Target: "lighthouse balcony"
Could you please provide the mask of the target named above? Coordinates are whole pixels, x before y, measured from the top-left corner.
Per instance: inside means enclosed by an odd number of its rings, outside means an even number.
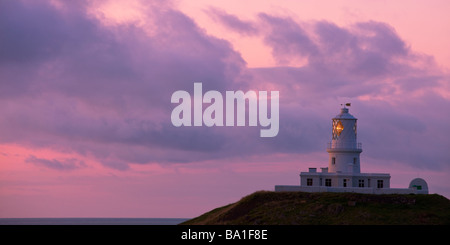
[[[358,142],[343,142],[333,141],[327,143],[327,149],[357,149],[361,150],[362,148],[362,143]]]

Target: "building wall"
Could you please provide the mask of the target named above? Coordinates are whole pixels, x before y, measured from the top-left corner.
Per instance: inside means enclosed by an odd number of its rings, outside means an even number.
[[[349,187],[358,188],[390,188],[390,174],[362,173],[357,174],[347,173],[339,173],[317,172],[311,171],[313,172],[302,172],[300,175],[300,185],[307,187],[311,186],[313,187],[317,186],[336,187],[351,188]],[[382,181],[379,186],[378,180]],[[310,181],[307,180],[310,179]]]
[[[312,187],[302,186],[294,186],[278,185],[274,187],[276,192],[290,191],[292,192],[296,191],[307,192],[348,192],[368,194],[428,194],[428,191],[419,191],[413,188],[368,188],[346,187],[348,188],[340,187],[334,187],[316,186]]]
[[[330,172],[349,172],[360,173],[360,151],[338,151],[334,149],[328,149],[329,155],[329,163],[328,167]]]

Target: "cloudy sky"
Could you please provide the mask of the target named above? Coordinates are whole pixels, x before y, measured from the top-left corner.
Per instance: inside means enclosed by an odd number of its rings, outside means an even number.
[[[443,1],[300,1],[157,1],[22,1],[0,0],[0,217],[194,217],[219,206],[225,205],[257,190],[273,190],[274,185],[299,185],[299,173],[310,167],[327,167],[326,143],[331,140],[331,118],[339,113],[341,103],[351,102],[350,113],[358,118],[358,141],[362,142],[361,172],[391,173],[391,187],[405,188],[413,178],[420,177],[427,181],[431,192],[450,197],[450,56],[449,1]],[[204,90],[280,91],[280,127],[278,135],[272,138],[259,138],[259,127],[173,127],[170,118],[172,109],[171,94],[178,90],[193,92],[193,82],[202,82]]]

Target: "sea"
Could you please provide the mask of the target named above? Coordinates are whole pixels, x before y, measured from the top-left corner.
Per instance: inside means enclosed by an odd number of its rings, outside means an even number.
[[[188,220],[187,218],[0,218],[0,225],[176,225]]]

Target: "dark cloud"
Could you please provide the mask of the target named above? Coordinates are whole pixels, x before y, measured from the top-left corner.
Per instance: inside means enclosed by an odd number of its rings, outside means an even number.
[[[209,14],[228,27],[244,35],[259,36],[271,50],[274,57],[282,66],[300,58],[307,61],[302,65],[285,67],[247,68],[245,62],[227,41],[208,35],[191,19],[176,9],[165,6],[165,10],[160,12],[155,2],[147,11],[154,27],[149,33],[134,25],[106,26],[86,14],[86,6],[67,2],[64,12],[43,1],[36,4],[32,1],[0,1],[0,8],[0,125],[0,142],[47,148],[94,157],[105,166],[120,170],[128,170],[130,164],[188,162],[259,154],[325,152],[325,147],[331,136],[331,118],[337,114],[343,98],[354,104],[351,110],[360,121],[360,139],[364,144],[364,154],[380,160],[392,159],[416,166],[423,166],[423,159],[429,159],[429,167],[440,167],[450,161],[445,147],[450,145],[447,138],[449,115],[443,112],[449,108],[449,101],[435,92],[449,78],[425,57],[415,54],[388,24],[372,21],[341,27],[326,21],[299,23],[289,18],[260,13],[256,22],[246,21],[217,9],[211,9]],[[193,82],[203,82],[203,90],[245,90],[268,86],[280,90],[280,131],[276,138],[259,138],[259,127],[174,127],[170,121],[170,114],[175,105],[170,102],[171,94],[178,90],[185,90],[193,94]],[[26,161],[57,169],[81,168],[81,162],[74,160],[47,160],[30,156]]]
[[[423,168],[439,169],[450,161],[450,157],[443,148],[450,146],[450,141],[442,136],[442,132],[450,133],[449,129],[441,123],[450,121],[450,117],[439,112],[441,108],[449,107],[449,101],[437,93],[440,84],[447,84],[450,78],[442,71],[437,71],[431,58],[415,54],[388,24],[373,21],[357,23],[347,27],[340,27],[333,23],[322,21],[298,23],[289,18],[271,16],[263,14],[259,15],[269,31],[263,36],[267,45],[272,48],[275,57],[279,60],[287,63],[298,58],[307,58],[307,63],[297,66],[252,69],[255,80],[274,85],[280,89],[280,94],[284,96],[282,106],[297,104],[297,109],[284,110],[279,118],[286,120],[280,128],[280,134],[273,149],[294,149],[312,151],[320,149],[320,141],[329,141],[330,135],[324,138],[322,130],[332,127],[330,122],[322,116],[327,115],[331,118],[336,112],[329,112],[324,103],[329,105],[343,103],[342,99],[354,101],[355,108],[350,109],[360,121],[360,140],[364,143],[366,156],[380,160],[380,164],[392,160]],[[320,110],[325,113],[320,116],[316,114],[309,115],[311,110]],[[310,125],[321,125],[315,131]],[[364,100],[365,95],[372,99]],[[329,123],[325,128],[323,122]],[[291,115],[295,111],[296,117]]]
[[[30,163],[52,169],[60,171],[69,171],[85,167],[86,165],[84,162],[73,158],[60,160],[54,159],[49,160],[49,159],[38,158],[33,155],[30,155],[26,160],[25,158],[25,162]]]
[[[13,63],[15,62],[24,64],[38,61],[42,61],[59,54],[64,47],[65,42],[70,41],[70,28],[63,28],[68,24],[60,14],[49,8],[47,4],[31,3],[29,6],[20,1],[2,1],[0,11],[0,37],[2,41],[0,48],[0,62],[5,63]]]
[[[101,163],[104,166],[117,170],[121,171],[125,171],[129,169],[130,168],[128,164],[124,161],[106,161],[102,160]]]
[[[294,57],[302,57],[309,58],[317,55],[317,47],[305,31],[303,27],[289,18],[284,18],[272,16],[264,13],[260,13],[259,16],[265,24],[264,26],[267,33],[265,33],[264,38],[265,43],[271,47],[273,56],[277,59],[280,64],[284,64]]]
[[[234,15],[229,14],[222,10],[215,8],[211,8],[206,11],[206,12],[212,19],[218,22],[219,22],[229,29],[237,32],[240,34],[250,36],[256,35],[259,33],[259,29],[254,22],[248,21],[243,20]]]
[[[233,50],[228,42],[206,35],[190,18],[172,8],[160,12],[154,5],[149,14],[154,21],[156,28],[151,35],[133,25],[103,26],[99,21],[88,16],[83,5],[73,8],[70,2],[64,12],[43,1],[36,3],[30,1],[1,1],[1,36],[0,49],[2,63],[0,85],[3,117],[0,121],[1,131],[1,141],[19,143],[77,152],[83,154],[91,153],[113,168],[124,170],[126,163],[142,163],[169,159],[190,162],[189,152],[218,152],[224,143],[224,136],[207,129],[189,128],[183,130],[173,127],[170,122],[170,112],[174,105],[170,103],[171,93],[180,89],[193,92],[193,82],[202,82],[205,91],[212,89],[223,91],[232,86],[239,76],[245,64],[239,54]],[[113,148],[134,147],[136,156]],[[158,151],[179,151],[180,156],[173,154],[156,154],[153,150]]]
[[[379,53],[382,55],[389,56],[407,55],[408,51],[407,45],[404,42],[397,34],[393,28],[385,23],[378,22],[374,21],[370,21],[366,22],[357,23],[355,26],[362,35],[360,35],[360,41],[363,47],[364,49]]]

